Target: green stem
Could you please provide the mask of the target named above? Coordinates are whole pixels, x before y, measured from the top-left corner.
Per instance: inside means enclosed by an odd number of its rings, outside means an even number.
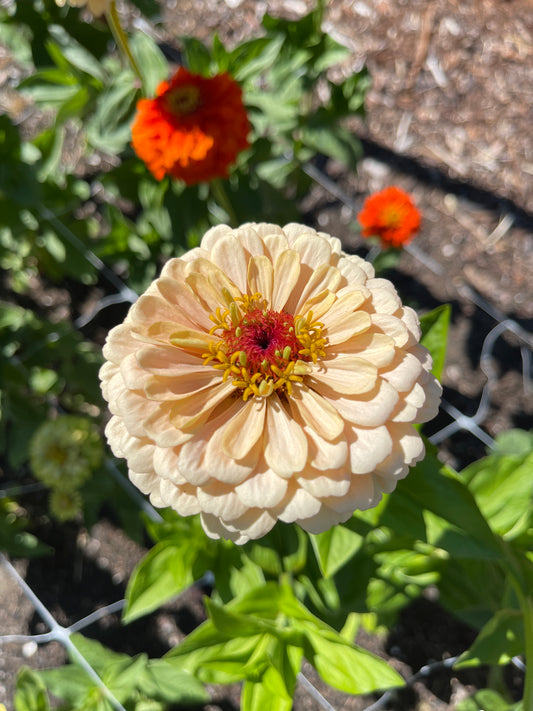
[[[529,595],[517,590],[521,609],[524,616],[525,638],[525,652],[526,670],[524,687],[523,706],[524,710],[533,709],[533,597]]]
[[[126,56],[135,74],[142,84],[142,76],[139,68],[129,46],[129,42],[127,36],[122,27],[120,21],[116,7],[115,0],[111,0],[107,14],[108,22],[117,45],[124,56]]]
[[[214,198],[219,205],[226,213],[230,222],[230,226],[237,227],[239,223],[236,213],[226,191],[223,181],[218,178],[211,180],[210,185],[211,191]]]
[[[524,686],[523,707],[524,711],[528,711],[533,708],[533,568],[529,559],[525,556],[521,557],[519,552],[515,552],[506,541],[501,541],[505,559],[504,567],[515,590],[524,619],[525,651],[526,672]]]

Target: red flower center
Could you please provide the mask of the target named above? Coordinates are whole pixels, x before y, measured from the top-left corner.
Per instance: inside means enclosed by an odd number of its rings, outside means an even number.
[[[164,94],[165,103],[168,111],[173,114],[180,115],[185,115],[193,113],[198,107],[200,103],[200,91],[198,87],[193,85],[184,85],[172,89]]]
[[[291,314],[256,308],[245,315],[239,324],[223,334],[224,339],[230,353],[238,351],[245,355],[247,367],[254,372],[270,373],[270,366],[274,365],[280,368],[285,368],[288,362],[296,359],[309,360],[304,356],[297,355],[302,346],[295,334],[294,319]]]
[[[210,333],[221,331],[220,340],[211,342],[208,353],[203,353],[204,363],[223,371],[224,382],[231,377],[232,384],[241,392],[244,400],[251,396],[267,397],[276,391],[291,395],[294,382],[302,382],[303,376],[310,372],[309,362],[317,363],[318,359],[325,356],[326,337],[322,335],[323,324],[313,319],[312,310],[305,316],[295,316],[283,311],[279,312],[267,308],[266,302],[260,293],[233,298],[227,291],[224,296],[229,308],[225,310],[218,308],[210,317],[215,324]]]

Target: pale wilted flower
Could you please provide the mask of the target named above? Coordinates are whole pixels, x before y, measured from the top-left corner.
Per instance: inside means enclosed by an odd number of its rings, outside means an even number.
[[[70,490],[52,489],[49,499],[49,510],[54,518],[61,522],[72,520],[82,511],[82,497],[78,490]]]
[[[55,0],[56,4],[61,7],[62,7],[66,4],[72,7],[82,7],[87,6],[91,13],[96,16],[104,14],[110,7],[112,0]]]
[[[49,487],[66,491],[71,491],[81,486],[101,463],[103,456],[103,448],[100,436],[89,418],[75,415],[60,415],[54,420],[48,421],[39,426],[30,441],[29,451],[31,467],[35,476]]]
[[[235,230],[223,225],[209,230],[198,247],[167,263],[159,276],[131,309],[123,323],[110,331],[104,350],[106,361],[101,370],[102,389],[113,415],[105,431],[115,455],[127,458],[130,478],[158,506],[170,506],[183,516],[200,513],[203,526],[210,537],[227,537],[239,543],[265,535],[278,520],[296,523],[315,534],[349,518],[355,510],[373,507],[424,454],[423,442],[411,423],[428,421],[436,414],[442,389],[430,372],[432,358],[419,343],[419,321],[413,309],[403,306],[391,282],[375,277],[372,265],[359,258],[342,253],[340,240],[301,225],[247,224]]]

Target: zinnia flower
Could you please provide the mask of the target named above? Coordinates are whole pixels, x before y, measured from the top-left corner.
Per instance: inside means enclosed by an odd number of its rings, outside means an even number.
[[[113,415],[105,431],[115,456],[127,458],[130,478],[159,507],[170,506],[183,516],[199,513],[208,536],[230,538],[239,544],[265,535],[278,520],[296,523],[315,534],[349,518],[356,509],[372,508],[423,455],[423,442],[411,423],[429,421],[436,413],[442,388],[430,373],[431,357],[419,343],[419,321],[413,309],[403,306],[391,282],[374,277],[373,266],[358,257],[342,253],[340,240],[301,225],[246,224],[236,230],[224,225],[208,230],[199,247],[167,262],[162,272],[130,310],[123,324],[111,329],[104,347],[105,362],[100,372],[103,393]]]
[[[375,236],[380,237],[383,247],[394,247],[398,248],[409,243],[420,228],[421,217],[410,196],[400,188],[392,186],[370,196],[366,199],[357,217],[359,222],[363,228],[361,233],[363,237],[370,237]]]
[[[234,163],[239,153],[248,146],[247,136],[250,129],[239,86],[226,72],[210,78],[191,73],[181,66],[170,82],[163,82],[158,86],[156,98],[140,100],[137,105],[137,113],[132,128],[132,144],[135,151],[159,181],[167,174],[182,180],[188,185],[227,176],[229,167]]]
[[[31,439],[29,448],[30,464],[35,476],[47,486],[64,491],[71,491],[81,486],[101,463],[103,456],[103,447],[101,438],[90,419],[82,416],[70,415],[60,415],[56,419],[43,423],[36,431]]]
[[[96,16],[104,14],[110,7],[111,0],[55,0],[56,4],[61,7],[67,4],[73,7],[82,7],[87,5],[91,13]]]

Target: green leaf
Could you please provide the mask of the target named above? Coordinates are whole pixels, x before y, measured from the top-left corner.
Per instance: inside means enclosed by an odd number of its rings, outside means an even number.
[[[168,77],[169,71],[169,65],[163,54],[153,39],[144,33],[138,32],[133,35],[130,41],[130,48],[137,62],[142,78],[144,95],[149,97],[154,96],[157,88],[160,83]]]
[[[333,527],[324,533],[313,535],[309,534],[322,574],[326,577],[331,577],[356,554],[363,544],[363,538],[355,532],[341,525]]]
[[[40,673],[43,680],[51,694],[71,704],[75,707],[82,706],[84,702],[95,688],[95,681],[89,676],[85,670],[79,667],[70,664],[58,668],[45,670]]]
[[[188,37],[179,37],[183,45],[186,63],[190,71],[208,77],[211,66],[211,56],[209,51],[203,43],[198,38]]]
[[[209,696],[200,682],[189,672],[177,669],[164,659],[149,660],[143,674],[139,678],[138,682],[139,690],[151,698],[172,704],[198,704],[205,703],[209,700]]]
[[[322,154],[339,162],[349,170],[355,171],[358,163],[363,153],[361,144],[358,138],[350,131],[340,126],[334,125],[318,127],[305,126],[302,130],[301,135],[302,142],[308,147]]]
[[[428,349],[433,359],[433,365],[432,372],[437,378],[441,377],[444,365],[446,353],[447,338],[451,312],[451,308],[449,304],[444,304],[430,312],[421,316],[420,321],[422,332],[421,344]]]
[[[533,469],[533,451],[530,450],[521,455],[507,455],[493,454],[474,463],[461,472],[461,476],[468,484],[469,489],[473,492],[480,509],[488,521],[493,531],[509,539],[513,539],[528,529],[532,520],[533,480],[531,473]],[[525,447],[525,440],[521,439],[521,445]]]
[[[126,595],[127,604],[122,619],[127,623],[152,611],[181,592],[195,581],[194,565],[199,555],[198,547],[187,540],[178,541],[164,540],[155,545],[134,569],[127,586]],[[197,577],[201,577],[201,572]]]
[[[361,115],[364,114],[364,100],[371,83],[370,75],[365,67],[362,70],[348,77],[342,82],[338,84],[330,83],[331,98],[330,99],[331,112],[335,118],[357,114]]]
[[[498,693],[490,689],[483,689],[476,692],[470,697],[462,701],[457,704],[456,711],[519,711],[521,704],[509,703]]]
[[[515,456],[519,457],[533,452],[533,431],[527,431],[519,429],[512,429],[499,433],[496,437],[496,441],[491,454]]]
[[[187,670],[206,683],[231,683],[242,680],[246,676],[245,665],[256,650],[263,636],[259,634],[248,637],[234,637],[228,638],[227,634],[219,632],[209,619],[188,635],[185,640],[165,655],[164,659],[174,668]]]
[[[461,655],[458,661],[454,666],[458,668],[483,664],[499,665],[509,663],[513,657],[523,654],[525,649],[524,626],[524,619],[520,610],[508,609],[502,609],[497,612],[492,619],[487,622],[468,651]]]
[[[361,648],[351,644],[332,631],[306,629],[306,634],[310,644],[310,650],[305,649],[305,654],[309,661],[316,669],[324,681],[330,685],[347,693],[354,694],[365,694],[381,689],[403,686],[405,682],[400,675],[390,667],[386,661]]]
[[[399,482],[398,489],[403,494],[409,497],[422,508],[430,511],[475,538],[477,542],[485,547],[487,555],[493,555],[497,557],[501,555],[499,546],[487,522],[480,511],[472,494],[452,470],[442,465],[437,459],[428,444],[426,458],[412,469],[408,477]]]
[[[15,711],[49,711],[50,707],[46,687],[39,674],[28,668],[24,667],[17,673],[16,688],[14,699],[14,703]]]

